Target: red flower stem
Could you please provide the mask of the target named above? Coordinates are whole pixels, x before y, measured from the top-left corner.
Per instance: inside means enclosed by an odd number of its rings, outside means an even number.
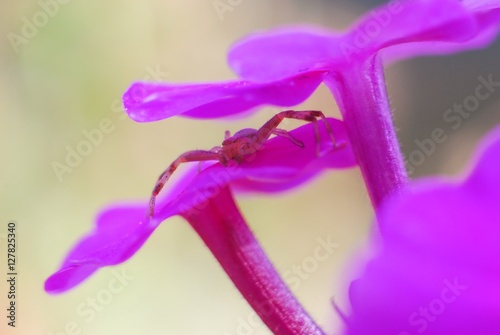
[[[238,289],[262,320],[275,335],[324,335],[323,331],[319,328],[298,302],[280,277],[250,230],[234,202],[231,192],[228,188],[222,188],[217,195],[202,204],[203,210],[194,209],[183,215],[203,240]]]
[[[326,83],[334,93],[338,102],[353,150],[365,181],[373,205],[376,210],[389,194],[401,192],[407,188],[408,178],[395,130],[385,85],[383,69],[379,60],[374,57],[367,60],[353,62],[349,67],[349,71],[341,73],[335,73],[331,84]]]

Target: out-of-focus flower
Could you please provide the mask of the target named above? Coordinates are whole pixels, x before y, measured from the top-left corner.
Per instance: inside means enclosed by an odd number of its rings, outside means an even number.
[[[385,62],[421,55],[448,53],[484,47],[496,37],[500,20],[500,2],[496,0],[473,1],[441,0],[403,0],[391,2],[373,10],[362,18],[345,32],[341,33],[310,27],[291,27],[255,34],[239,42],[231,49],[228,57],[231,68],[244,79],[259,82],[267,82],[284,79],[292,75],[305,74],[311,72],[323,72],[325,76],[334,76],[338,73],[349,73],[352,66],[359,62],[364,62],[379,54]]]
[[[374,242],[376,251],[360,278],[351,283],[350,298],[352,306],[352,316],[347,324],[349,335],[388,334],[402,335],[415,334],[441,335],[446,334],[464,335],[469,334],[495,335],[500,333],[500,247],[500,128],[496,128],[480,147],[475,166],[461,182],[436,177],[417,182],[407,194],[391,199],[383,205],[379,215],[380,236]]]
[[[302,329],[305,334],[321,334],[320,330],[303,310],[277,274],[248,228],[233,199],[232,192],[248,192],[271,193],[290,189],[306,182],[328,169],[348,168],[355,165],[354,156],[347,142],[345,130],[341,121],[333,119],[326,119],[335,135],[338,145],[333,143],[328,131],[321,121],[318,125],[320,138],[318,155],[318,146],[314,124],[307,124],[288,133],[296,140],[304,143],[304,148],[300,147],[283,137],[275,137],[268,140],[252,156],[247,156],[239,163],[231,161],[226,167],[220,163],[205,163],[200,173],[197,166],[192,167],[174,184],[170,185],[157,203],[154,219],[150,219],[148,203],[144,202],[113,205],[103,210],[98,217],[95,229],[76,244],[64,261],[59,270],[47,279],[44,289],[50,293],[60,293],[72,288],[80,283],[101,267],[122,263],[136,253],[162,221],[176,214],[184,217],[198,233],[241,292],[271,330],[280,330],[279,334],[291,334]]]

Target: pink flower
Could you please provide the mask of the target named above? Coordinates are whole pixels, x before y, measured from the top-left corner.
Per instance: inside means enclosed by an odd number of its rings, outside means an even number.
[[[500,2],[496,0],[410,0],[402,1],[396,0],[378,8],[363,17],[348,30],[340,33],[312,27],[289,27],[255,34],[235,44],[229,52],[228,59],[230,67],[243,79],[217,83],[193,84],[159,84],[136,82],[125,92],[123,100],[125,109],[131,118],[140,122],[150,122],[177,115],[200,118],[216,118],[244,112],[262,105],[292,106],[304,101],[322,81],[329,87],[335,97],[343,115],[349,137],[375,207],[390,193],[403,191],[407,185],[407,177],[394,129],[385,86],[381,60],[388,62],[419,55],[448,53],[482,47],[491,42],[496,35],[500,18]]]
[[[361,277],[352,283],[350,290],[350,298],[352,306],[352,316],[347,324],[349,335],[380,334],[423,334],[434,335],[453,334],[458,335],[472,334],[493,335],[500,334],[500,264],[497,259],[500,254],[500,153],[500,127],[497,127],[480,147],[474,166],[465,178],[459,182],[440,177],[422,180],[414,184],[409,192],[399,197],[394,197],[384,204],[378,216],[381,233],[374,241],[376,252],[366,266]]]
[[[46,290],[55,293],[67,290],[78,284],[100,267],[118,264],[128,259],[137,251],[161,222],[174,215],[189,216],[203,211],[205,202],[216,195],[221,188],[229,187],[234,191],[240,193],[256,192],[263,193],[273,193],[290,189],[318,176],[323,170],[352,167],[356,163],[348,145],[332,150],[333,144],[324,127],[320,126],[322,153],[316,158],[316,146],[313,124],[308,124],[289,132],[293,137],[304,143],[305,147],[301,148],[282,137],[275,137],[267,141],[262,149],[239,164],[234,163],[227,166],[217,163],[205,163],[202,171],[198,173],[197,164],[188,170],[177,183],[165,189],[165,195],[158,201],[155,220],[150,222],[147,216],[147,202],[142,202],[113,205],[100,213],[96,221],[96,229],[78,243],[63,263],[60,270],[50,277],[46,283]],[[346,143],[346,134],[341,122],[334,119],[328,119],[337,140]]]
[[[335,147],[323,123],[319,122],[320,140],[320,155],[317,157],[317,144],[313,124],[307,124],[290,132],[291,136],[304,144],[304,149],[283,137],[275,137],[265,142],[263,147],[240,163],[231,162],[227,167],[219,163],[204,163],[203,169],[198,174],[198,166],[193,166],[173,185],[168,185],[164,196],[159,199],[154,220],[148,218],[149,209],[146,201],[142,202],[113,205],[103,210],[98,216],[94,230],[78,242],[63,262],[59,270],[46,280],[45,290],[50,293],[60,293],[75,287],[101,267],[122,263],[136,253],[163,220],[175,215],[183,216],[198,233],[251,305],[271,329],[292,330],[302,329],[308,334],[322,334],[318,328],[287,289],[256,241],[234,202],[232,192],[246,192],[273,193],[291,189],[310,180],[326,170],[353,167],[356,161],[347,142],[342,122],[334,119],[327,119],[338,141],[344,144]]]
[[[229,64],[241,79],[216,83],[182,84],[135,83],[123,94],[124,107],[130,117],[138,122],[151,122],[177,115],[198,118],[216,118],[248,112],[261,105],[293,106],[305,100],[322,82],[328,86],[341,109],[347,134],[339,136],[353,146],[345,150],[338,149],[318,158],[315,154],[311,124],[296,130],[294,136],[307,144],[304,150],[281,138],[271,139],[253,159],[237,166],[237,174],[219,164],[210,165],[199,174],[192,170],[160,201],[155,222],[145,219],[146,204],[115,206],[107,209],[99,216],[97,228],[74,248],[59,270],[46,281],[48,292],[60,292],[75,286],[102,266],[118,264],[134,254],[163,219],[179,214],[187,219],[217,258],[234,283],[273,332],[283,335],[322,333],[287,290],[253,237],[232,199],[231,191],[275,192],[285,190],[309,180],[325,168],[353,166],[355,160],[359,165],[382,229],[380,252],[368,267],[364,276],[352,286],[353,319],[348,323],[351,334],[388,334],[401,330],[404,314],[433,295],[437,279],[443,288],[453,284],[458,291],[462,278],[485,288],[464,301],[467,306],[460,309],[461,304],[450,305],[450,314],[462,319],[460,331],[472,329],[472,322],[478,321],[478,329],[489,320],[489,314],[472,313],[467,322],[463,314],[467,307],[485,301],[494,305],[492,300],[481,300],[488,290],[495,288],[482,274],[494,275],[498,269],[481,262],[493,248],[481,251],[477,262],[458,252],[456,243],[442,234],[450,228],[449,211],[453,210],[451,199],[458,201],[462,215],[457,217],[460,227],[472,234],[466,225],[474,218],[485,220],[493,205],[485,198],[479,203],[463,190],[436,182],[436,191],[429,185],[427,191],[417,188],[414,195],[407,195],[408,181],[393,124],[384,81],[383,64],[418,55],[444,54],[486,46],[496,36],[500,19],[500,0],[408,0],[393,2],[378,8],[362,18],[347,31],[340,33],[309,27],[290,27],[253,35],[237,43],[229,52]],[[456,198],[445,199],[432,195],[442,188],[458,194]],[[474,173],[469,179],[477,181],[462,189],[473,192],[480,184]],[[394,199],[403,194],[401,205],[383,205],[387,199]],[[421,193],[434,200],[434,206],[423,214],[416,210],[432,204]],[[487,223],[479,222],[478,237],[487,232]],[[427,328],[443,329],[445,321],[437,321]],[[393,213],[390,208],[406,205],[405,210]],[[462,242],[464,237],[453,232],[449,235]],[[340,125],[332,121],[337,138]],[[407,303],[397,300],[405,294],[408,299]],[[447,210],[437,208],[438,199]],[[476,171],[487,171],[480,163]],[[458,254],[466,261],[462,268]],[[472,269],[468,276],[465,268]],[[396,318],[389,312],[394,309]],[[413,275],[405,277],[405,271]]]
[[[351,62],[364,61],[380,52],[383,58],[391,60],[418,55],[453,52],[486,46],[496,36],[500,14],[499,1],[409,0],[405,1],[393,1],[363,17],[346,32],[340,33],[312,27],[288,27],[255,34],[235,44],[229,52],[228,59],[230,67],[244,80],[199,84],[165,84],[136,82],[124,93],[124,107],[131,118],[139,122],[151,122],[177,115],[201,118],[214,118],[242,112],[261,105],[268,104],[285,107],[295,105],[305,100],[323,80],[335,81],[336,72],[350,73]]]

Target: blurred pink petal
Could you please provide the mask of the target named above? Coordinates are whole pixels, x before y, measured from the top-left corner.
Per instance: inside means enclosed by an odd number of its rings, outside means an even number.
[[[409,193],[392,199],[384,205],[379,216],[381,235],[375,242],[377,250],[367,265],[362,276],[351,284],[350,293],[352,308],[352,317],[348,323],[348,335],[379,334],[408,334],[423,333],[431,335],[454,334],[458,335],[473,334],[491,335],[500,334],[500,263],[497,258],[500,253],[500,145],[500,128],[497,128],[480,147],[475,166],[462,182],[453,182],[438,177],[417,182]]]
[[[474,0],[470,1],[462,1],[462,5],[471,13],[476,25],[476,31],[473,37],[458,43],[438,43],[431,41],[425,41],[402,44],[395,47],[382,50],[381,55],[385,62],[394,62],[399,60],[422,55],[444,55],[464,51],[484,48],[493,42],[496,38],[498,33],[500,18],[500,2],[496,0]]]
[[[331,71],[332,64],[344,58],[339,44],[344,36],[322,28],[309,26],[290,26],[252,34],[233,45],[228,54],[228,62],[234,72],[243,78],[250,80],[266,82],[267,81],[277,80],[301,73],[307,73],[311,71]]]
[[[392,61],[405,57],[413,57],[418,55],[446,53],[484,46],[494,38],[500,21],[498,1],[466,2],[462,3],[455,0],[410,0],[390,2],[371,11],[345,32],[335,32],[313,27],[295,27],[281,28],[252,35],[236,43],[229,52],[228,61],[232,69],[242,78],[258,82],[266,82],[282,79],[300,73],[311,71],[328,71],[332,73],[349,71],[350,64],[356,60],[369,59],[381,51],[384,58]]]

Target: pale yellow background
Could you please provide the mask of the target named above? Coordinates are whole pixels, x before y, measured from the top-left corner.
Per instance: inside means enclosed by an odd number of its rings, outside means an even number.
[[[91,229],[95,213],[104,205],[114,201],[148,197],[157,176],[178,154],[191,149],[212,147],[220,143],[224,131],[259,126],[279,110],[269,108],[245,120],[201,121],[177,118],[150,124],[137,124],[113,109],[131,81],[147,78],[157,68],[167,81],[184,82],[223,80],[234,77],[225,63],[225,54],[232,42],[252,31],[286,24],[308,22],[341,29],[369,7],[360,1],[232,1],[231,9],[219,16],[210,0],[172,1],[71,1],[60,6],[54,16],[16,53],[7,39],[9,33],[20,34],[24,18],[30,20],[42,9],[37,2],[6,0],[0,6],[0,137],[0,234],[4,234],[8,220],[16,220],[18,227],[18,328],[6,328],[6,290],[3,267],[0,273],[0,334],[85,334],[100,335],[237,334],[243,320],[253,319],[252,312],[187,223],[177,218],[169,219],[130,261],[114,269],[134,277],[92,318],[82,312],[89,300],[104,295],[115,278],[110,268],[102,270],[76,289],[58,296],[49,296],[43,290],[43,282],[58,266],[65,254],[78,238]],[[341,322],[330,304],[333,297],[346,309],[346,265],[367,236],[372,212],[359,172],[353,170],[328,173],[300,190],[277,196],[240,198],[239,203],[249,223],[281,273],[311,257],[320,240],[330,237],[341,246],[301,282],[295,293],[317,322],[331,335],[338,330]],[[499,47],[485,51],[445,58],[410,61],[391,67],[387,74],[389,90],[404,151],[408,154],[416,148],[413,140],[425,138],[435,127],[443,127],[442,116],[445,110],[475,91],[478,76],[492,73],[499,80]],[[416,175],[459,171],[480,136],[499,121],[500,93],[495,92],[459,130],[447,132],[449,139],[417,169]],[[82,162],[59,181],[52,167],[53,161],[64,163],[68,146],[74,149],[85,138],[81,131],[94,129],[107,117],[114,127]],[[297,108],[321,109],[330,116],[339,117],[339,113],[328,91],[322,87],[312,98]],[[258,325],[244,334],[270,334],[264,326]],[[0,258],[5,265],[5,235],[0,235]],[[301,123],[289,122],[286,126],[290,129]]]

